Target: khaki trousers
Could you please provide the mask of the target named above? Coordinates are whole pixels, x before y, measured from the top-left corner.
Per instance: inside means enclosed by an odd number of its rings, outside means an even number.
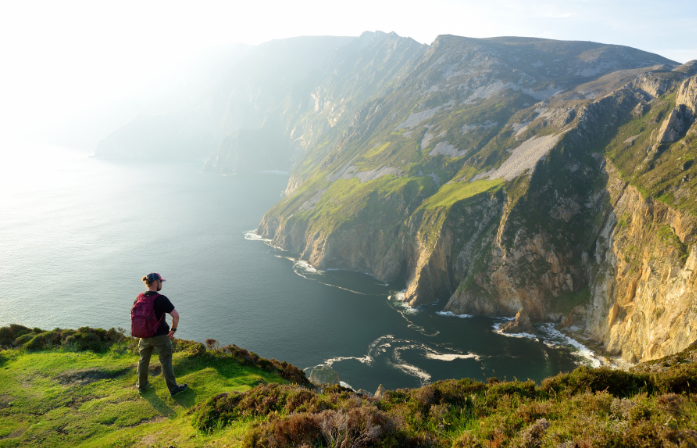
[[[153,350],[156,348],[162,368],[162,373],[170,393],[175,392],[178,386],[175,379],[172,363],[172,345],[168,335],[162,335],[149,338],[141,338],[139,344],[139,350],[140,358],[138,366],[138,387],[141,392],[145,392],[148,385],[148,372],[150,360]]]

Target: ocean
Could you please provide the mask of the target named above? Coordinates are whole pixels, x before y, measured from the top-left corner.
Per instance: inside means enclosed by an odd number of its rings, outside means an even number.
[[[41,328],[116,327],[128,328],[130,305],[143,287],[141,276],[156,270],[166,279],[163,290],[181,315],[178,337],[200,341],[212,338],[224,345],[234,343],[261,356],[287,361],[305,370],[326,363],[339,373],[341,380],[352,387],[374,391],[380,383],[389,389],[412,387],[447,378],[541,379],[585,364],[600,364],[588,350],[545,325],[537,335],[505,336],[494,331],[504,318],[457,316],[440,312],[447,298],[419,309],[408,308],[399,300],[404,281],[385,284],[366,274],[336,270],[318,271],[289,252],[275,248],[253,233],[264,213],[278,201],[289,177],[283,172],[225,176],[201,172],[202,162],[171,162],[99,159],[63,148],[17,142],[0,146],[0,327],[12,323]]]

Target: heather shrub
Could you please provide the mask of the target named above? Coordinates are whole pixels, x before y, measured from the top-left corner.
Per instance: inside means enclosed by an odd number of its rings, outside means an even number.
[[[55,347],[56,346],[60,346],[62,342],[61,333],[58,331],[51,331],[49,332],[43,332],[36,335],[30,340],[23,345],[26,349],[35,351],[38,350],[42,350]]]
[[[663,411],[675,417],[680,416],[682,413],[684,405],[687,400],[683,396],[672,393],[662,395],[657,398],[657,407]]]
[[[368,447],[435,446],[435,439],[427,436],[410,435],[400,428],[400,424],[384,412],[371,405],[367,405],[346,410],[327,410],[317,414],[307,413],[294,414],[289,416],[271,420],[247,434],[244,442],[247,447],[259,447],[278,448],[292,446]]]
[[[14,344],[14,346],[22,346],[26,343],[30,341],[34,338],[34,334],[32,333],[28,333],[30,334],[24,334],[15,339]]]
[[[495,383],[490,386],[488,390],[488,395],[502,396],[507,395],[516,395],[521,397],[532,398],[537,397],[538,393],[535,382],[533,380],[522,382],[520,381],[502,382]]]
[[[547,416],[551,412],[552,408],[551,404],[547,402],[539,402],[535,401],[521,406],[516,409],[514,413],[514,418],[519,419],[524,423],[528,424]]]
[[[666,393],[673,393],[677,394],[688,393],[692,394],[697,392],[697,366],[693,363],[688,364],[679,364],[672,367],[660,375],[655,375],[651,376],[651,380],[657,390]]]
[[[653,384],[651,378],[648,374],[634,373],[621,370],[614,370],[608,367],[593,368],[582,366],[569,373],[557,375],[546,379],[542,382],[541,389],[551,394],[569,396],[589,391],[606,391],[615,396],[624,397],[632,395],[642,391],[653,391]]]
[[[513,440],[512,447],[517,448],[537,448],[541,446],[543,437],[544,437],[550,425],[545,418],[543,418],[538,420],[533,424],[524,430]]]
[[[308,404],[315,409],[327,409],[332,405],[328,402],[324,407],[320,405],[317,394],[299,386],[291,385],[281,385],[273,383],[269,384],[259,385],[244,393],[226,393],[217,395],[196,407],[193,411],[193,424],[197,429],[207,431],[227,425],[233,420],[243,417],[254,417],[265,416],[271,413],[289,413],[308,410]]]
[[[483,446],[475,436],[469,431],[465,431],[462,435],[455,439],[452,444],[452,448],[483,448]]]
[[[20,325],[12,324],[10,326],[4,327],[0,327],[0,347],[9,348],[14,347],[17,339],[21,337],[32,333],[32,330],[26,327]],[[25,338],[24,342],[29,339]]]

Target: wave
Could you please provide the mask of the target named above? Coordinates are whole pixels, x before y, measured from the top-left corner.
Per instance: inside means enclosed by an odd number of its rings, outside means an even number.
[[[515,318],[501,317],[497,317],[493,319],[501,320],[503,322],[498,322],[493,325],[494,332],[507,337],[532,339],[538,342],[542,339],[542,342],[549,347],[557,347],[564,346],[572,348],[572,353],[579,358],[579,364],[589,364],[593,367],[599,367],[604,364],[609,364],[600,359],[595,353],[580,342],[566,335],[555,328],[553,323],[549,323],[543,324],[538,327],[542,335],[526,333],[505,333],[500,330],[500,326],[506,321],[510,321]]]
[[[350,292],[356,294],[368,296],[379,296],[382,294],[371,294],[358,291],[322,281],[317,278],[323,275],[325,271],[319,270],[315,268],[310,264],[303,260],[298,260],[294,262],[293,269],[296,274],[308,280],[315,281],[324,285]]]
[[[327,366],[331,367],[333,363],[342,361],[351,360],[356,360],[364,364],[370,365],[373,361],[372,357],[368,355],[361,357],[338,357],[332,358],[325,360],[323,364],[327,365]]]
[[[499,334],[506,337],[519,338],[526,338],[534,340],[539,342],[537,335],[523,332],[519,333],[507,333],[503,332],[500,328],[504,323],[512,321],[516,318],[512,317],[505,317],[501,316],[499,317],[492,317],[492,319],[499,320],[499,322],[493,323],[492,327],[495,333]]]
[[[458,359],[474,359],[478,361],[482,358],[478,355],[470,353],[466,354],[440,354],[428,353],[425,358],[446,361],[452,361]]]
[[[394,310],[398,312],[403,319],[407,322],[407,327],[418,332],[427,337],[433,337],[438,335],[441,331],[436,330],[433,332],[429,332],[422,326],[414,323],[408,316],[410,315],[414,315],[420,312],[420,309],[412,307],[404,300],[405,294],[405,290],[388,295],[388,303]]]
[[[552,323],[548,323],[540,326],[540,330],[546,334],[548,338],[544,342],[547,346],[552,347],[563,345],[570,346],[576,349],[573,353],[578,357],[581,358],[581,363],[586,364],[589,362],[592,367],[599,367],[604,364],[609,364],[602,361],[595,353],[580,342],[568,336],[556,329]]]
[[[318,273],[320,272],[309,263],[303,260],[297,260],[294,265],[293,267],[296,268],[301,269],[309,273],[314,273],[312,274]]]
[[[260,241],[269,243],[273,240],[265,238],[264,238],[256,233],[256,230],[250,230],[252,231],[248,231],[244,232],[244,237],[246,240],[255,241]]]
[[[426,344],[418,341],[397,338],[390,334],[379,337],[369,344],[367,352],[364,356],[352,356],[336,357],[325,360],[323,364],[339,370],[332,365],[346,361],[353,360],[358,361],[368,367],[373,367],[377,364],[389,366],[417,379],[423,385],[428,384],[433,376],[421,366],[405,361],[402,354],[408,351],[420,352],[424,359],[447,362],[451,362],[460,359],[471,359],[477,362],[481,362],[482,356],[472,353],[465,353],[448,347]]]
[[[470,318],[474,316],[467,314],[456,314],[450,311],[437,311],[436,314],[447,317],[467,318]]]

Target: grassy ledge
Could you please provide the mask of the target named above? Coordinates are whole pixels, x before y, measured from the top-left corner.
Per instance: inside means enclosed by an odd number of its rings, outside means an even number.
[[[584,367],[546,379],[541,383],[515,381],[503,382],[491,377],[486,384],[470,379],[440,381],[420,388],[386,391],[380,398],[369,397],[335,385],[319,388],[309,383],[298,369],[286,363],[264,359],[236,346],[219,347],[212,339],[205,344],[178,340],[174,357],[175,372],[179,381],[188,383],[191,389],[174,398],[169,397],[156,361],[151,364],[153,390],[141,397],[135,388],[136,341],[120,332],[91,329],[43,331],[16,326],[0,328],[0,397],[0,446],[95,446],[102,447],[153,446],[157,447],[220,446],[276,447],[294,446],[475,447],[648,447],[697,446],[697,345],[658,361],[642,364],[628,371]],[[77,340],[90,339],[94,345],[85,349]]]

